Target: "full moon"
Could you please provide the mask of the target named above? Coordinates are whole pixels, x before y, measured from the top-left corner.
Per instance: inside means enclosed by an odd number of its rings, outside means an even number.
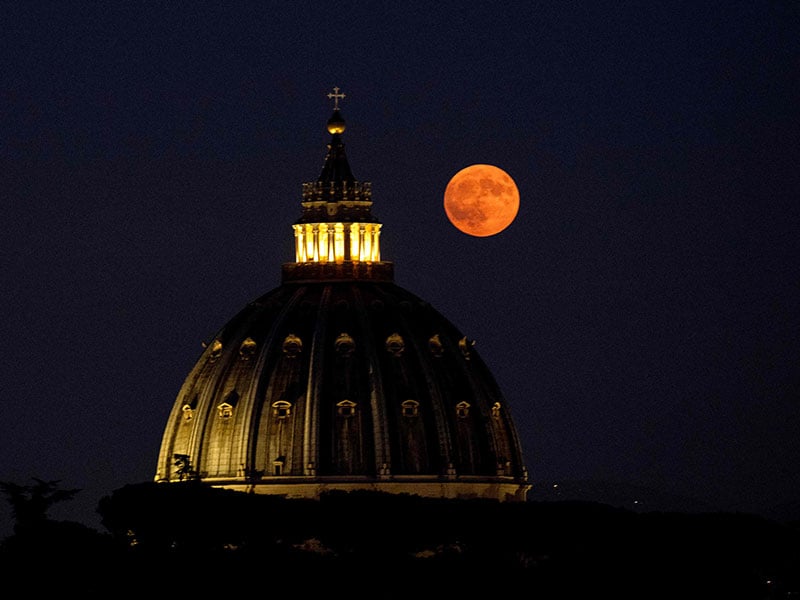
[[[487,237],[499,233],[508,227],[515,219],[519,209],[519,194],[517,186],[509,174],[496,166],[485,164],[474,164],[457,172],[447,184],[444,195],[444,209],[449,220],[458,229],[464,233],[478,237]]]

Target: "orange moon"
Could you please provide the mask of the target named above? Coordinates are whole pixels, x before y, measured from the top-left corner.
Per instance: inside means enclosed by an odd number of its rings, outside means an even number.
[[[444,195],[444,209],[449,220],[457,229],[471,236],[486,237],[499,233],[508,227],[516,218],[519,208],[519,194],[517,186],[509,174],[496,166],[485,164],[474,164],[457,172],[447,184]]]

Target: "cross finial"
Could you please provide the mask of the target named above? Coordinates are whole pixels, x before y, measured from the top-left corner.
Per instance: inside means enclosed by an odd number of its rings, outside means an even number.
[[[338,104],[340,99],[345,98],[345,94],[339,92],[340,88],[338,87],[333,87],[334,93],[328,93],[327,96],[330,99],[334,99],[334,110],[338,110],[339,108]]]

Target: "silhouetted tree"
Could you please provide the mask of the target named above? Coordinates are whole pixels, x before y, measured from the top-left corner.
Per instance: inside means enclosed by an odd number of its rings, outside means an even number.
[[[81,489],[59,489],[60,480],[46,481],[34,477],[35,485],[22,485],[12,482],[0,481],[0,489],[6,496],[8,501],[12,508],[13,517],[15,521],[14,530],[18,533],[22,530],[44,523],[48,519],[47,512],[53,504],[72,499]]]
[[[199,479],[199,474],[193,468],[190,460],[190,456],[186,454],[173,454],[174,461],[173,464],[176,468],[176,472],[179,477],[179,481]]]
[[[0,587],[4,590],[24,590],[28,596],[43,598],[79,594],[83,599],[106,598],[115,584],[127,577],[132,568],[123,562],[118,543],[113,537],[74,521],[50,519],[47,511],[56,503],[72,499],[80,489],[60,489],[60,480],[49,481],[33,478],[33,484],[26,485],[6,481],[0,482],[0,489],[13,509],[14,534],[0,541],[0,571],[3,575]]]

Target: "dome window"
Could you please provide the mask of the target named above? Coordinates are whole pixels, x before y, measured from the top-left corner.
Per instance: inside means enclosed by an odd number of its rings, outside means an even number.
[[[457,417],[462,419],[468,417],[469,415],[470,404],[465,401],[460,401],[456,406],[456,411]]]
[[[394,333],[388,336],[385,343],[387,351],[391,354],[396,357],[400,357],[403,353],[404,349],[404,340],[398,333]]]
[[[219,340],[215,340],[211,345],[211,351],[209,355],[209,360],[212,362],[216,361],[222,354],[222,348],[223,348],[222,344]]]
[[[474,340],[472,341],[468,341],[465,335],[459,342],[459,347],[463,355],[466,360],[470,360],[471,356],[471,349],[475,344]]]
[[[492,417],[495,419],[499,419],[500,417],[501,410],[501,406],[500,402],[495,402],[492,407],[491,409]]]
[[[226,420],[230,419],[233,415],[233,406],[227,402],[224,402],[217,406],[218,414],[221,419]]]
[[[284,419],[290,416],[291,410],[291,405],[289,402],[282,400],[272,403],[273,415],[279,419]]]
[[[300,338],[293,334],[288,334],[284,340],[283,345],[283,351],[286,356],[290,358],[294,358],[299,355],[302,350],[302,342]]]
[[[413,399],[409,399],[402,402],[401,405],[402,415],[407,418],[414,417],[418,416],[419,410],[419,402]]]
[[[252,338],[248,337],[242,343],[239,350],[239,355],[242,360],[248,360],[252,357],[256,350],[257,346],[255,342]]]
[[[339,416],[346,417],[351,417],[355,415],[356,403],[347,399],[341,401],[336,404],[337,408],[337,412]]]
[[[191,402],[187,402],[182,406],[183,416],[184,421],[188,422],[192,420],[194,411],[197,401],[197,395]]]
[[[437,358],[441,357],[443,353],[443,347],[440,338],[439,334],[435,334],[429,339],[428,343],[430,351],[433,356]]]
[[[355,349],[355,343],[352,337],[346,333],[341,333],[337,338],[335,342],[335,347],[338,354],[345,358],[351,357]]]

